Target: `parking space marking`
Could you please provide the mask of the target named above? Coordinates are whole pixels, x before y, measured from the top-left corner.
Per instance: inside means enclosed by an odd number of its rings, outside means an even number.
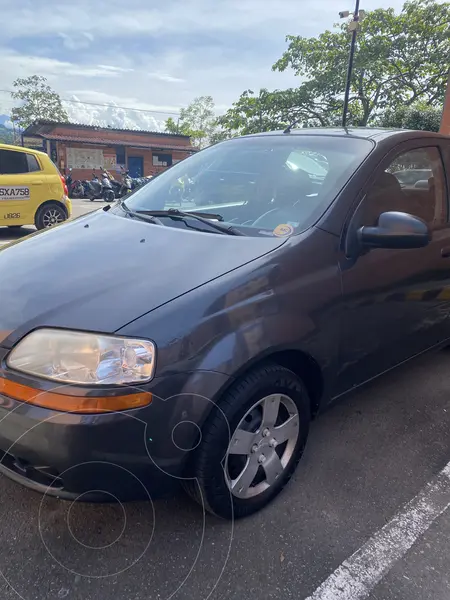
[[[382,528],[349,558],[344,561],[315,591],[307,600],[361,600],[368,597],[375,587],[390,570],[398,560],[402,558],[419,538],[425,533],[432,524],[450,505],[450,461],[434,479]]]

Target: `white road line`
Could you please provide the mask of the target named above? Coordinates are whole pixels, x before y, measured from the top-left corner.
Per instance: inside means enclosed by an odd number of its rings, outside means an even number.
[[[361,600],[368,597],[372,591],[398,560],[404,556],[420,536],[424,534],[435,520],[450,506],[450,462],[444,468],[431,482],[382,528],[349,558],[342,563],[319,587],[307,600]]]

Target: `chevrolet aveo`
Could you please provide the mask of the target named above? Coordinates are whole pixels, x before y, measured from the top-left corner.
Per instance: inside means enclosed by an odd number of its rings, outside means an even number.
[[[210,512],[225,518],[246,516],[268,504],[288,482],[302,456],[311,418],[336,398],[385,371],[425,351],[448,344],[450,337],[450,225],[448,217],[448,181],[450,177],[450,140],[436,133],[363,130],[295,130],[229,140],[211,147],[172,167],[126,200],[7,246],[0,251],[0,470],[6,476],[36,491],[67,499],[93,501],[155,497],[178,482]],[[427,175],[423,180],[405,176],[409,170]]]

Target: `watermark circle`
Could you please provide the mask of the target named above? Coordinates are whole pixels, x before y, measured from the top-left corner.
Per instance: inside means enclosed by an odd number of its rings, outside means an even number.
[[[42,509],[44,501],[48,495],[47,492],[43,494],[39,507],[38,518],[38,528],[40,537],[44,547],[47,551],[50,557],[62,568],[76,576],[84,577],[92,579],[103,579],[116,576],[125,572],[137,564],[145,554],[150,546],[155,533],[155,510],[153,502],[149,492],[147,488],[141,480],[133,473],[128,469],[120,465],[106,461],[86,461],[72,466],[60,473],[60,477],[62,477],[71,470],[86,465],[108,465],[120,469],[133,477],[143,488],[148,498],[152,513],[152,530],[148,541],[143,550],[136,559],[122,569],[119,569],[112,573],[103,574],[99,575],[79,572],[62,563],[54,554],[48,546],[44,538],[41,526],[41,521]]]
[[[84,492],[81,494],[71,503],[67,512],[67,523],[68,529],[73,539],[79,544],[85,548],[91,550],[104,550],[112,546],[120,540],[126,529],[127,519],[125,508],[123,504],[117,496],[108,491],[95,489]],[[120,505],[123,513],[123,526],[118,536],[113,541],[108,544],[98,546],[86,544],[79,539],[75,534],[70,523],[70,519],[73,507],[80,502],[82,497],[91,493],[100,493],[106,496],[109,496],[114,499],[116,503]]]
[[[197,423],[189,420],[181,421],[174,426],[172,430],[172,442],[176,448],[182,451],[188,452],[193,450],[197,448],[201,442],[202,438],[202,433],[200,428]],[[195,439],[196,434],[198,439],[195,444],[191,447],[184,447],[182,439],[184,436],[188,436],[192,439]]]

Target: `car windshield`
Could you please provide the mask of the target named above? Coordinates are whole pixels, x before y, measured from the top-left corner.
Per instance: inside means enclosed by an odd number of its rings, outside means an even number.
[[[133,211],[162,211],[176,208],[180,211],[201,213],[204,217],[209,214],[244,234],[254,236],[277,235],[281,227],[282,234],[300,232],[311,226],[329,206],[355,170],[373,148],[372,143],[366,139],[302,134],[285,134],[250,137],[231,140],[210,147],[175,165],[126,199],[126,206]],[[180,226],[179,220],[166,218],[163,223],[172,226]],[[159,213],[158,218],[165,217]]]

